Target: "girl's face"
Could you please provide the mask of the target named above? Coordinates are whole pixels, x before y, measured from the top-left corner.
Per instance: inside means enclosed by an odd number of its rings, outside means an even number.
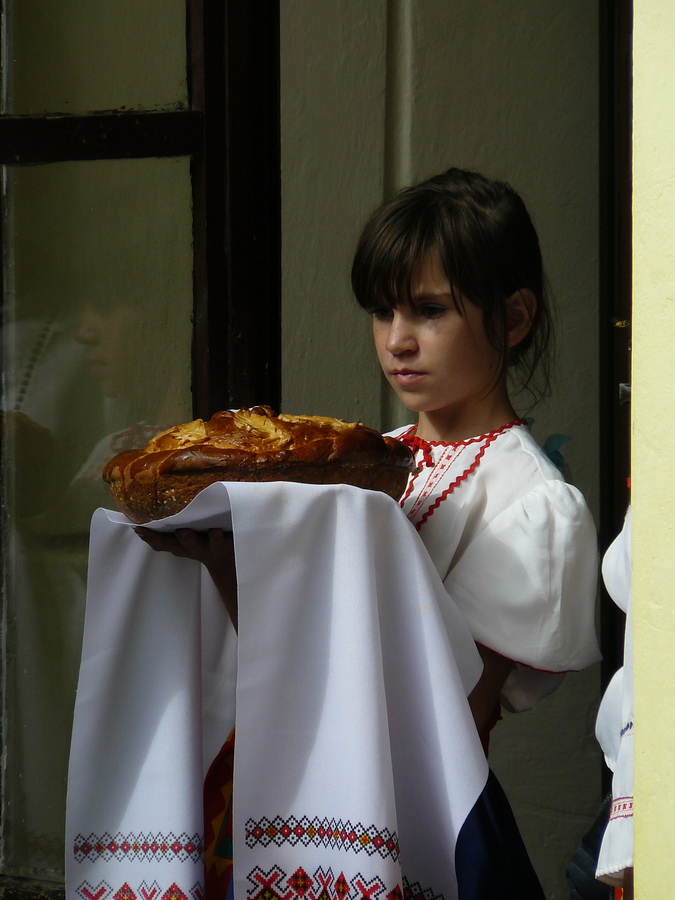
[[[481,309],[460,297],[458,309],[453,298],[450,285],[438,257],[434,254],[423,259],[411,282],[412,305],[402,303],[393,309],[384,306],[372,310],[374,340],[380,364],[391,386],[406,407],[419,414],[418,435],[429,440],[459,441],[498,428],[515,417],[506,392],[505,378],[497,376],[501,368],[501,356],[486,335]]]

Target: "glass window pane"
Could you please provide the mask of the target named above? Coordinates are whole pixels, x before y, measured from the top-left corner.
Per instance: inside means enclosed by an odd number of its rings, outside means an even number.
[[[98,0],[4,0],[5,30],[3,112],[14,115],[56,113],[79,113],[116,109],[187,109],[185,18],[185,0],[117,0],[103,3]]]
[[[5,298],[3,311],[2,528],[4,627],[3,729],[5,776],[2,799],[2,823],[6,874],[58,879],[62,871],[66,767],[83,616],[89,520],[94,508],[115,506],[100,473],[103,463],[120,450],[144,445],[152,432],[191,417],[190,386],[192,235],[189,159],[165,159],[68,163],[6,170]]]

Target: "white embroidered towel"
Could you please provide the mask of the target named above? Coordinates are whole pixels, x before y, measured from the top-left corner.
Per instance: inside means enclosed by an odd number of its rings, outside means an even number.
[[[99,509],[93,518],[84,644],[72,743],[68,792],[66,873],[68,900],[202,900],[202,783],[209,765],[236,719],[234,794],[234,887],[236,900],[277,896],[293,900],[312,897],[396,896],[407,887],[428,897],[455,898],[454,849],[457,833],[485,784],[487,768],[466,699],[482,668],[466,624],[448,598],[418,536],[396,503],[384,495],[345,486],[221,483],[204,490],[182,513],[151,525],[159,529],[223,527],[234,531],[239,597],[239,636],[234,634],[212,583],[199,564],[148,549],[122,515]]]

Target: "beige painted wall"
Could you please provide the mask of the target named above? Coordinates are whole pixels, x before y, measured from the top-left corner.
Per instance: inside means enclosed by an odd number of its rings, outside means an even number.
[[[508,0],[337,0],[328,4],[305,0],[282,0],[282,175],[283,197],[283,406],[287,411],[330,414],[360,419],[376,427],[390,427],[406,415],[385,398],[370,344],[367,321],[351,300],[348,277],[354,243],[366,215],[390,189],[455,164],[509,180],[524,195],[539,231],[548,273],[560,309],[558,378],[553,398],[533,412],[538,437],[561,431],[573,439],[565,448],[572,475],[597,513],[598,150],[597,5],[586,0],[533,0],[516,4]],[[509,717],[497,728],[491,760],[509,795],[549,897],[567,897],[563,870],[600,800],[600,761],[592,730],[599,694],[599,672],[596,668],[568,678],[559,692],[530,714]]]
[[[350,299],[349,273],[357,226],[382,197],[383,177],[386,28],[385,3],[349,0],[318,4],[309,0],[284,0],[281,5],[282,183],[283,405],[286,411],[357,418],[377,428],[381,425],[377,365],[370,351],[370,323]]]
[[[658,900],[671,894],[675,796],[675,778],[673,774],[673,745],[675,738],[675,710],[667,698],[675,679],[675,553],[675,489],[670,475],[675,467],[675,428],[672,411],[675,407],[675,354],[672,349],[675,326],[675,63],[671,38],[675,31],[675,8],[670,0],[634,0],[634,266],[632,412],[632,473],[634,589],[633,600],[635,687],[635,825],[636,897],[640,900]]]

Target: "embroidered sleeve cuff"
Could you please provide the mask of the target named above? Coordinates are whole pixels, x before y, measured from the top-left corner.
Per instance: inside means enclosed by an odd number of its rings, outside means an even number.
[[[603,838],[596,870],[596,878],[606,883],[620,886],[623,882],[624,869],[633,866],[633,796],[624,796],[615,798],[612,804],[609,821]]]

